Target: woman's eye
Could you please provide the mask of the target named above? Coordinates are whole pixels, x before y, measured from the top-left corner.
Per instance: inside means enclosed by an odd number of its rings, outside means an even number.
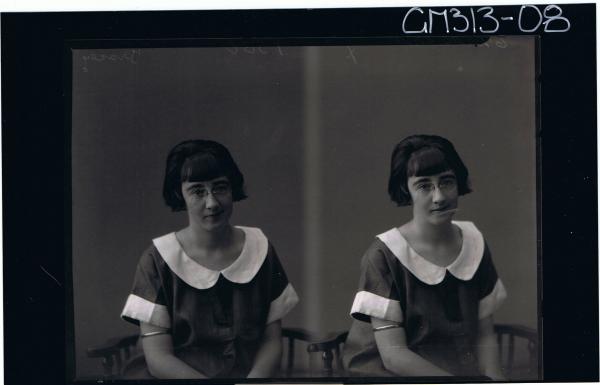
[[[421,184],[417,186],[418,191],[419,190],[426,191],[430,191],[432,189],[432,185],[430,184]]]
[[[212,191],[213,191],[213,193],[218,195],[222,195],[228,192],[229,191],[229,187],[225,185],[221,185],[223,186],[215,186]]]
[[[205,189],[197,189],[192,191],[192,193],[195,195],[202,196],[206,196],[206,194],[207,194]]]
[[[442,181],[440,184],[440,186],[446,188],[450,188],[455,186],[455,181],[453,180],[445,180],[447,181]]]

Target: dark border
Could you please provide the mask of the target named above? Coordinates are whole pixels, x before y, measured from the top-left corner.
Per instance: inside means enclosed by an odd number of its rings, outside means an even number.
[[[535,94],[536,100],[536,159],[536,198],[537,208],[536,212],[537,228],[537,249],[538,283],[537,287],[538,297],[537,309],[538,315],[538,336],[542,337],[538,340],[538,350],[541,354],[538,357],[538,373],[541,373],[540,379],[543,380],[545,374],[543,370],[544,366],[544,350],[543,311],[543,304],[542,300],[543,296],[542,254],[543,252],[541,238],[542,234],[542,198],[543,200],[542,191],[542,151],[541,128],[541,87],[539,77],[541,74],[541,63],[540,38],[537,36],[535,48],[535,63],[536,67],[535,72],[538,77],[536,84]]]
[[[471,36],[407,36],[402,34],[401,22],[407,8],[375,9],[153,12],[21,13],[2,14],[2,148],[3,160],[5,380],[7,384],[71,383],[72,363],[72,304],[70,260],[71,210],[70,187],[70,47],[95,47],[148,44],[152,46],[195,45],[199,37],[207,44],[254,45],[267,42],[271,45],[298,44],[363,44],[376,40],[380,43],[395,44],[412,41],[435,42],[475,38]],[[543,33],[539,35],[538,144],[538,220],[541,281],[539,306],[540,328],[543,333],[543,376],[545,381],[598,381],[598,271],[595,4],[559,5],[571,22],[571,31],[563,33]],[[500,13],[514,13],[518,6],[493,7]],[[524,34],[515,28],[505,27],[496,34]],[[390,382],[382,379],[346,379],[350,382]],[[421,378],[410,382],[441,382],[437,379]],[[280,382],[304,382],[308,379],[274,380]],[[318,382],[340,382],[336,378]]]

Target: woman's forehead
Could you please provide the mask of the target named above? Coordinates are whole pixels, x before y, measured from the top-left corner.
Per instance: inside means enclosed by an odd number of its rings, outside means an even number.
[[[182,185],[185,186],[198,185],[209,186],[222,183],[229,183],[229,179],[225,176],[221,176],[207,180],[192,180],[182,181]]]
[[[411,176],[407,179],[411,180],[420,179],[418,180],[436,179],[440,179],[449,177],[453,177],[456,178],[456,174],[453,170],[449,169],[441,172],[428,175],[419,175]]]

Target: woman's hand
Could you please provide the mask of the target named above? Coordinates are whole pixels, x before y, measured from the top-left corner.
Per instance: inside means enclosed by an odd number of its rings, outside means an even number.
[[[452,374],[438,367],[412,351],[407,347],[405,330],[401,327],[395,327],[374,332],[375,336],[375,340],[385,368],[389,371],[401,376],[452,376]],[[371,317],[371,323],[374,328],[385,326],[393,324],[392,322]]]
[[[172,338],[170,334],[166,333],[164,334],[157,334],[146,337],[142,337],[142,345],[148,369],[151,375],[160,379],[194,379],[209,378],[204,375],[181,360],[174,355]],[[141,321],[140,328],[142,335],[157,332],[163,333],[168,331],[166,329],[142,322]]]
[[[482,374],[489,377],[493,380],[501,381],[506,380],[500,368],[499,351],[493,328],[493,319],[491,315],[479,321],[479,328],[477,346],[477,351],[480,370]]]
[[[267,325],[263,337],[262,341],[255,358],[253,366],[247,377],[250,378],[263,378],[272,377],[281,368],[282,342],[281,321],[277,320]]]

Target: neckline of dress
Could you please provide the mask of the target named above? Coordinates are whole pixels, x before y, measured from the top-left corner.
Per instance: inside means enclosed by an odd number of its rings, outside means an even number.
[[[442,282],[447,272],[451,273],[455,277],[465,281],[470,280],[477,270],[482,259],[485,248],[485,243],[482,235],[472,222],[464,221],[452,221],[462,230],[462,243],[461,250],[457,258],[449,265],[444,267],[435,264],[429,261],[415,251],[408,243],[397,227],[396,227],[376,236],[387,247],[400,263],[412,273],[416,277],[423,282],[430,285],[435,285]]]
[[[163,236],[154,239],[153,243],[161,257],[166,263],[172,272],[189,285],[198,289],[206,289],[214,286],[222,274],[229,281],[242,284],[250,282],[259,270],[265,260],[268,249],[268,240],[259,228],[236,226],[244,231],[246,236],[244,246],[241,253],[235,261],[227,267],[219,271],[209,269],[187,256],[177,240],[174,231]]]
[[[463,256],[465,252],[465,239],[463,229],[456,223],[452,220],[452,224],[458,228],[460,234],[461,240],[461,247],[459,252],[456,256],[452,261],[452,262],[445,266],[439,265],[430,261],[417,252],[415,248],[411,245],[407,238],[401,232],[399,227],[395,228],[400,236],[406,244],[410,251],[415,256],[421,259],[425,262],[434,266],[437,268],[442,268],[448,270],[460,260]]]
[[[212,269],[202,264],[190,256],[185,250],[180,240],[177,236],[177,232],[173,232],[173,236],[177,244],[180,249],[183,256],[203,269],[207,270],[211,272],[220,273],[229,269],[238,261],[239,261],[246,251],[248,242],[248,235],[246,231],[243,227],[237,226],[232,226],[236,229],[240,229],[244,235],[244,240],[242,248],[239,254],[235,258],[232,262],[225,267],[219,270]]]

